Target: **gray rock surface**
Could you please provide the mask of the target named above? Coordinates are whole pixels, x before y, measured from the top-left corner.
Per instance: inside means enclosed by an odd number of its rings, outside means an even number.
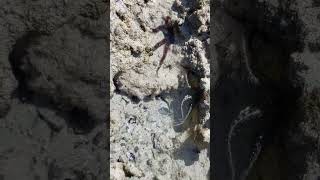
[[[209,120],[210,88],[209,36],[210,10],[209,1],[196,0],[142,1],[117,0],[111,2],[111,98],[110,120],[111,142],[110,148],[111,161],[111,179],[204,179],[208,178],[210,165],[208,144],[210,140]],[[168,16],[175,22],[177,31],[172,38],[174,42],[170,45],[170,49],[160,68],[159,64],[164,51],[163,46],[153,51],[149,51],[156,43],[169,36],[161,32],[153,33],[152,29],[164,24],[163,18]]]

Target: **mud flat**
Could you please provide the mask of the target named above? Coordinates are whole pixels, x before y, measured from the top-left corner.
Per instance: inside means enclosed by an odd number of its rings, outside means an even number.
[[[209,1],[197,0],[190,1],[186,0],[176,1],[171,0],[163,1],[157,0],[147,1],[139,0],[133,1],[125,0],[111,1],[111,75],[110,79],[111,93],[110,125],[111,129],[110,146],[111,179],[206,179],[209,174],[209,151],[208,147],[210,132],[209,128],[210,78],[209,46],[210,40],[209,36],[210,10]],[[154,46],[166,37],[170,48],[160,68],[160,62],[165,52],[166,44],[153,51]],[[172,26],[168,24],[161,29],[170,33],[152,32],[155,28],[165,24],[167,17],[171,18]]]
[[[106,92],[101,86],[101,82],[105,81],[106,71],[107,44],[106,37],[107,29],[106,25],[107,15],[106,11],[107,3],[103,1],[88,0],[72,1],[59,0],[55,1],[13,1],[1,0],[0,5],[0,73],[1,80],[0,90],[0,179],[25,179],[35,180],[46,179],[50,180],[59,179],[107,179],[108,173],[107,163],[106,120]]]

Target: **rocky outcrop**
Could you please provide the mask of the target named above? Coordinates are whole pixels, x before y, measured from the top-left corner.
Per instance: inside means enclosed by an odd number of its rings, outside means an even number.
[[[209,32],[210,14],[209,1],[198,0],[192,1],[185,0],[151,1],[138,0],[134,2],[125,0],[111,2],[111,75],[110,79],[112,83],[111,102],[111,174],[113,179],[203,179],[208,177],[209,166],[208,145],[210,141],[210,115],[209,111],[210,103],[210,83]],[[171,43],[155,48],[164,38]],[[164,24],[168,16],[172,19],[172,24]],[[152,29],[164,25],[159,33]],[[165,56],[165,46],[171,47]],[[165,57],[162,64],[160,60]]]

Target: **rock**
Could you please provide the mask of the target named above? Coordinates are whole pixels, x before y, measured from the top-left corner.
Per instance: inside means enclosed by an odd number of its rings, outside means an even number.
[[[129,164],[125,164],[124,167],[124,169],[126,176],[130,177],[134,176],[132,177],[142,177],[143,175],[143,173],[137,168],[132,164],[130,162]]]
[[[127,177],[146,179],[204,179],[208,173],[209,167],[209,158],[204,150],[208,148],[208,143],[201,142],[203,150],[198,153],[197,142],[193,142],[194,136],[189,132],[196,126],[203,127],[208,124],[209,114],[209,81],[210,76],[209,43],[209,29],[210,15],[209,0],[196,0],[188,1],[184,0],[152,1],[146,1],[138,0],[134,2],[126,0],[112,1],[110,17],[111,21],[111,73],[115,90],[111,99],[111,148],[110,159],[112,165],[118,162],[129,163],[125,173]],[[164,45],[152,51],[156,44],[169,36],[161,32],[155,33],[151,30],[165,24],[164,18],[168,16],[173,20],[176,33],[161,67],[159,68],[160,62],[164,55]],[[196,113],[201,109],[201,113],[188,114],[189,107],[194,107]],[[184,126],[180,125],[184,119],[188,119]],[[193,80],[189,80],[189,75],[193,74]],[[201,154],[204,158],[200,159],[196,158]],[[189,166],[192,170],[183,170]],[[177,138],[183,135],[186,138]],[[182,155],[177,155],[182,151]],[[206,97],[203,92],[207,93]]]
[[[117,87],[120,91],[124,92],[128,95],[138,97],[140,100],[148,96],[155,96],[161,94],[159,93],[167,92],[178,87],[180,70],[178,69],[167,70],[167,69],[160,71],[158,77],[156,74],[156,69],[153,71],[149,69],[142,69],[137,70],[129,70],[120,75],[118,79],[119,83],[118,87]],[[154,79],[151,82],[150,79]]]
[[[110,177],[111,180],[124,180],[125,178],[125,173],[123,169],[123,166],[125,166],[121,163],[118,163],[114,164],[111,166]]]

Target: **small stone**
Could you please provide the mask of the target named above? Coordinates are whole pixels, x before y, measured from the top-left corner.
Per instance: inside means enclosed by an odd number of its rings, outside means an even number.
[[[123,170],[123,164],[121,163],[115,163],[111,168],[110,175],[110,179],[113,180],[121,180],[125,179],[125,174]]]
[[[132,164],[131,163],[129,164],[124,165],[124,170],[126,175],[129,176],[142,177],[143,173],[140,171],[142,170],[140,170]]]

